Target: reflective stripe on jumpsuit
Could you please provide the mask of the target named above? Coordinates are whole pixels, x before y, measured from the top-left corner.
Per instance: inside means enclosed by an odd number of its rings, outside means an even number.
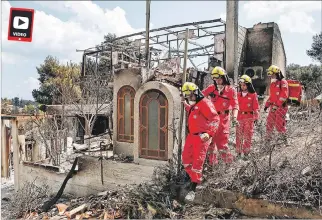
[[[186,139],[184,147],[182,154],[182,162],[186,172],[187,172],[190,177],[191,181],[195,183],[200,184],[202,180],[202,175],[203,165],[205,161],[208,148],[211,142],[211,138],[207,141],[203,142],[199,135],[204,132],[209,133],[210,137],[214,135],[218,128],[219,122],[219,118],[211,101],[204,97],[203,99],[193,106],[185,108],[190,113],[188,117],[188,123],[189,133]]]
[[[282,79],[283,80],[271,83],[270,88],[270,95],[265,105],[266,108],[270,107],[269,113],[267,118],[266,131],[266,138],[269,140],[271,137],[273,130],[274,132],[274,127],[280,134],[285,134],[287,130],[286,127],[286,116],[288,109],[288,107],[286,103],[288,96],[288,84],[286,80]],[[277,109],[274,111],[272,111],[274,105]]]
[[[226,85],[223,91],[223,94],[219,94],[218,89],[217,91],[215,85],[212,84],[202,91],[205,96],[209,96],[211,93],[215,93],[215,98],[210,98],[220,116],[220,124],[217,132],[213,137],[212,142],[209,147],[209,164],[214,165],[218,163],[216,151],[218,151],[221,158],[225,163],[229,163],[233,161],[233,156],[230,151],[228,147],[229,134],[230,122],[230,115],[228,111],[232,109],[238,109],[237,91],[233,87]]]
[[[238,95],[239,111],[237,119],[240,125],[236,127],[236,153],[239,153],[248,154],[250,151],[254,129],[254,121],[258,119],[258,115],[259,105],[256,93],[249,93],[249,91],[245,97],[243,97],[241,92],[239,92]]]

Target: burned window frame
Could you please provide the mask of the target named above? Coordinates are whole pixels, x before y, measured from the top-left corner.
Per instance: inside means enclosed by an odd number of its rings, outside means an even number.
[[[168,99],[162,91],[153,89],[147,91],[142,95],[140,99],[139,110],[139,135],[140,133],[139,142],[139,157],[147,159],[164,160],[164,161],[168,160],[168,124],[169,106]],[[159,116],[158,121],[158,143],[159,141],[158,149],[149,149],[149,124],[148,126],[149,120],[149,105],[151,101],[157,101],[159,105],[158,106],[158,112]],[[160,149],[160,143],[161,139],[160,136],[161,130],[164,134],[163,139],[164,145],[164,149]],[[160,109],[164,109],[163,121],[162,123],[162,119]],[[157,97],[153,97],[152,93],[157,93]],[[161,104],[160,97],[164,98]],[[143,102],[147,97],[147,100],[144,104]]]
[[[134,143],[134,102],[135,92],[136,92],[134,88],[128,85],[126,85],[121,87],[118,91],[117,96],[117,141],[121,142]],[[125,119],[125,98],[126,94],[130,96],[130,118],[129,116],[130,122],[130,135],[125,134],[125,127],[126,123],[124,119]]]

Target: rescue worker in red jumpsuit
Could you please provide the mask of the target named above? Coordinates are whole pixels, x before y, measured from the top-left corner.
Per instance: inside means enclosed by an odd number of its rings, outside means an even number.
[[[288,84],[283,75],[279,67],[272,64],[267,71],[268,76],[271,78],[271,81],[269,93],[269,97],[265,105],[264,111],[266,112],[269,107],[269,113],[267,118],[266,131],[266,137],[268,141],[271,139],[274,128],[281,134],[286,144],[287,144],[286,135],[286,116],[288,109],[287,103],[288,95]]]
[[[219,117],[213,105],[209,99],[205,98],[199,89],[195,84],[190,82],[186,82],[182,87],[182,92],[185,99],[184,103],[186,109],[188,113],[188,129],[189,133],[186,139],[182,155],[182,161],[185,171],[189,175],[190,179],[187,186],[187,194],[184,199],[189,202],[194,200],[195,192],[197,185],[201,183],[202,179],[202,174],[204,162],[206,158],[208,148],[211,142],[211,138],[216,132],[218,128],[219,124]]]
[[[235,88],[231,86],[228,76],[226,72],[223,68],[219,67],[215,67],[212,71],[211,76],[214,81],[214,84],[210,85],[205,89],[201,92],[206,96],[210,96],[210,98],[215,107],[216,110],[220,117],[220,124],[217,133],[213,136],[212,140],[213,140],[209,148],[209,165],[212,166],[218,164],[217,153],[218,152],[223,162],[227,163],[231,163],[234,159],[228,147],[229,134],[230,124],[230,110],[232,110],[233,119],[232,122],[233,126],[238,125],[237,118],[238,111],[239,107],[238,108],[237,92]]]
[[[240,125],[236,127],[236,152],[240,158],[240,156],[247,156],[250,152],[251,144],[254,131],[254,123],[256,123],[259,117],[259,109],[260,109],[256,91],[253,86],[252,81],[250,77],[246,75],[242,75],[239,80],[240,92],[238,92],[238,98],[239,110],[237,119]]]

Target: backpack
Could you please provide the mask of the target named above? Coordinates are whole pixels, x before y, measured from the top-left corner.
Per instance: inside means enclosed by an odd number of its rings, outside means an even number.
[[[302,98],[302,93],[303,91],[301,82],[297,80],[286,80],[288,84],[288,88],[289,92],[287,102],[288,105],[294,105],[299,106],[301,102]]]

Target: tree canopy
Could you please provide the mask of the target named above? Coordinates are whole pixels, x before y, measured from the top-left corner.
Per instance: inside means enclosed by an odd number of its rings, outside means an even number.
[[[77,90],[76,87],[73,87],[73,82],[79,80],[80,74],[80,64],[70,63],[64,64],[60,63],[58,59],[51,56],[47,56],[43,64],[36,68],[39,75],[38,79],[40,82],[40,88],[32,91],[32,94],[35,100],[39,103],[48,105],[53,104],[58,104],[61,102],[62,90],[70,89],[70,93],[73,89],[74,93]]]
[[[58,104],[67,104],[71,102],[73,100],[78,99],[81,94],[80,87],[79,88],[80,74],[80,65],[71,62],[66,64],[61,64],[56,68],[55,77],[47,79],[44,83],[45,86],[51,86],[54,88],[55,98],[55,102]]]
[[[59,60],[56,58],[51,56],[47,56],[44,61],[45,62],[38,67],[36,67],[36,68],[39,75],[40,87],[39,89],[35,89],[31,92],[34,98],[38,103],[45,104],[49,105],[53,103],[53,99],[55,94],[55,90],[54,86],[46,83],[45,82],[50,79],[55,77],[56,75],[57,70],[60,64],[59,65]]]
[[[322,66],[320,65],[315,65],[311,64],[308,66],[301,66],[297,64],[291,64],[287,66],[287,74],[288,78],[293,79],[299,80],[304,85],[306,89],[306,93],[308,97],[309,98],[313,98],[322,93]]]
[[[322,32],[319,34],[317,34],[313,36],[313,42],[311,48],[312,49],[307,50],[307,55],[313,59],[315,61],[317,61],[321,63],[322,65]]]

